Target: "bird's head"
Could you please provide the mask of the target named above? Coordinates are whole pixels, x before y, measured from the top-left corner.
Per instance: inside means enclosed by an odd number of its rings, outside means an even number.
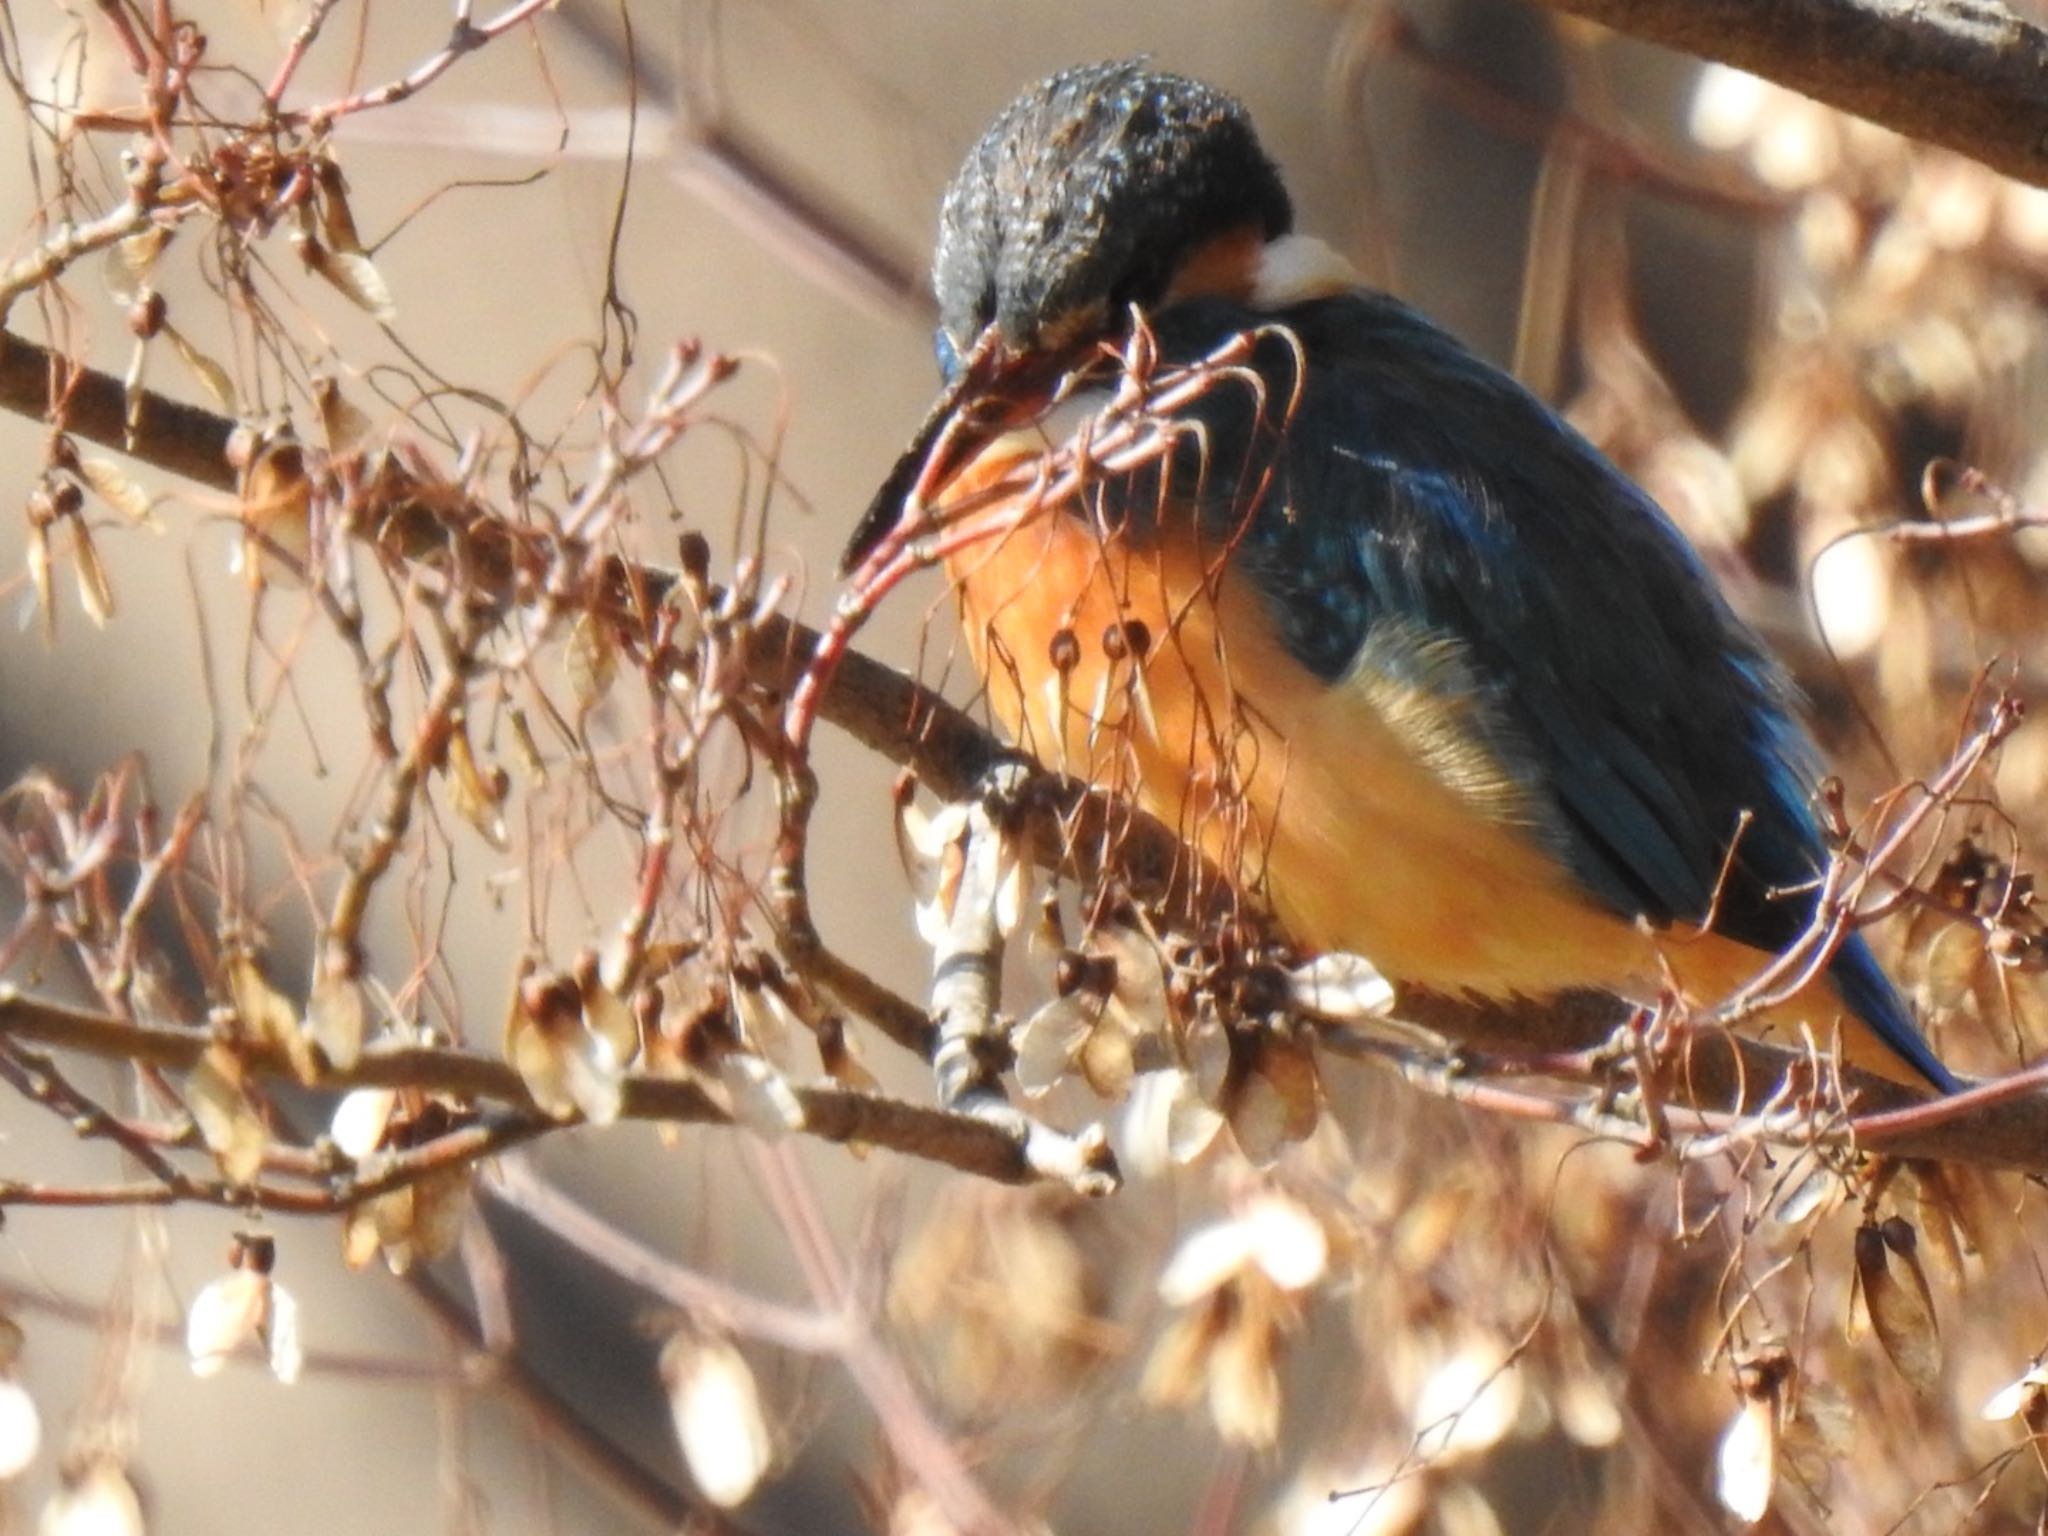
[[[895,522],[905,496],[948,423],[963,405],[987,401],[974,433],[956,435],[960,463],[992,435],[1037,413],[1068,371],[1127,328],[1132,305],[1149,310],[1193,293],[1249,286],[1264,247],[1291,229],[1291,204],[1278,172],[1259,144],[1243,105],[1208,85],[1128,61],[1070,68],[1039,83],[1004,110],[971,151],[944,196],[932,277],[940,314],[936,346],[946,385],[929,418],[859,524],[843,562],[853,567]]]
[[[1234,242],[1253,251],[1291,227],[1290,199],[1239,102],[1207,85],[1128,61],[1071,68],[1038,84],[1004,111],[978,141],[944,195],[933,275],[940,314],[939,353],[950,378],[990,332],[1004,353],[1020,356],[1092,343],[1122,325],[1131,305],[1154,306],[1165,300],[1186,269]]]

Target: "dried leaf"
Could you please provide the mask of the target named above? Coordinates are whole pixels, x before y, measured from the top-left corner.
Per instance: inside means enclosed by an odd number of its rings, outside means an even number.
[[[638,1058],[641,1048],[639,1028],[632,1010],[621,997],[601,983],[594,968],[583,991],[583,1017],[586,1030],[603,1040],[621,1063],[631,1063]]]
[[[1251,1254],[1270,1280],[1284,1291],[1301,1291],[1315,1284],[1328,1270],[1329,1238],[1321,1222],[1301,1203],[1274,1192],[1253,1199],[1241,1219],[1251,1236]]]
[[[1792,1476],[1814,1490],[1824,1490],[1839,1469],[1851,1463],[1864,1431],[1846,1395],[1828,1382],[1805,1379],[1788,1418],[1781,1407],[1777,1451],[1779,1472]]]
[[[375,1088],[359,1088],[343,1096],[330,1121],[329,1137],[345,1156],[358,1161],[371,1155],[382,1146],[397,1103],[396,1090]]]
[[[1106,926],[1095,936],[1095,948],[1115,961],[1115,982],[1109,997],[1109,1010],[1132,1034],[1140,1036],[1164,1030],[1168,1019],[1164,963],[1158,944],[1148,935],[1133,929],[1114,924]]]
[[[589,613],[578,616],[568,638],[565,662],[571,692],[584,712],[592,710],[608,695],[616,679],[618,666],[616,645],[608,625]]]
[[[183,363],[195,376],[224,414],[239,419],[241,413],[237,394],[231,378],[224,368],[194,346],[174,327],[166,323],[161,333],[168,337]]]
[[[936,877],[929,901],[919,905],[920,930],[935,949],[950,941],[951,929],[967,868],[966,822],[962,819],[960,836],[949,841],[940,852],[936,862]],[[924,915],[926,906],[930,909],[929,923]]]
[[[457,728],[449,737],[446,760],[451,806],[500,853],[510,848],[510,832],[501,808],[509,790],[509,777],[501,767],[494,767],[487,773],[479,766],[465,725]]]
[[[1498,1444],[1514,1425],[1520,1412],[1524,1388],[1522,1375],[1501,1341],[1489,1335],[1473,1333],[1454,1340],[1421,1380],[1411,1412],[1418,1454],[1432,1461],[1448,1461],[1482,1454]]]
[[[1268,1167],[1287,1147],[1306,1138],[1315,1128],[1319,1111],[1319,1076],[1303,1041],[1269,1033],[1258,1038],[1255,1058],[1241,1080],[1234,1085],[1225,1112],[1240,1150],[1255,1166]]]
[[[354,251],[330,251],[313,240],[298,242],[298,251],[308,267],[358,307],[384,325],[395,323],[397,312],[389,288],[369,257]]]
[[[299,1011],[271,984],[252,955],[240,949],[229,956],[226,965],[230,999],[245,1035],[251,1040],[282,1051],[300,1082],[311,1084],[319,1079],[320,1071],[309,1035],[301,1027]]]
[[[2001,1421],[2017,1417],[2042,1400],[2044,1388],[2048,1388],[2048,1368],[2038,1356],[2020,1376],[1997,1391],[1983,1406],[1980,1417],[1988,1421]]]
[[[1434,1498],[1432,1511],[1438,1536],[1503,1536],[1503,1526],[1492,1504],[1480,1488],[1469,1482],[1459,1481],[1442,1488]]]
[[[1281,1401],[1274,1333],[1241,1318],[1236,1325],[1223,1330],[1216,1340],[1209,1362],[1208,1400],[1211,1418],[1223,1439],[1237,1445],[1259,1448],[1272,1447],[1278,1438],[1281,1421]]]
[[[102,263],[102,275],[108,294],[123,306],[130,305],[141,299],[152,284],[156,264],[169,239],[170,231],[162,226],[151,226],[119,241],[107,251]]]
[[[947,804],[935,815],[927,815],[914,798],[905,798],[898,803],[897,819],[900,847],[907,864],[936,864],[942,860],[947,849],[958,841],[965,831],[967,813],[962,806]]]
[[[268,1360],[273,1377],[281,1383],[289,1385],[298,1379],[303,1369],[304,1354],[299,1325],[300,1309],[295,1296],[272,1277],[269,1281],[268,1311],[262,1331],[262,1338],[267,1346]]]
[[[78,464],[78,475],[104,503],[128,522],[161,532],[162,524],[154,515],[152,498],[113,462],[102,458],[86,458]]]
[[[1146,1365],[1139,1390],[1146,1401],[1163,1406],[1182,1406],[1192,1401],[1208,1378],[1207,1363],[1220,1332],[1219,1307],[1209,1303],[1175,1315],[1161,1331]]]
[[[1951,1290],[1960,1290],[1965,1279],[1963,1235],[1952,1217],[1952,1209],[1932,1199],[1923,1199],[1919,1207],[1920,1229],[1924,1241],[1921,1251],[1931,1258],[1933,1266]]]
[[[96,627],[104,629],[113,617],[115,602],[110,581],[95,542],[83,522],[74,523],[73,563],[76,586],[81,606]]]
[[[1601,1450],[1617,1445],[1627,1425],[1614,1394],[1601,1380],[1589,1373],[1575,1373],[1553,1386],[1551,1397],[1559,1426],[1573,1442],[1588,1449]]]
[[[325,445],[330,455],[346,455],[358,452],[374,431],[370,417],[346,399],[337,380],[329,376],[316,381],[314,393]]]
[[[1917,1291],[1923,1308],[1931,1321],[1936,1316],[1932,1290],[1920,1257],[1918,1229],[1903,1217],[1893,1216],[1879,1224],[1879,1231],[1887,1247],[1904,1266]]]
[[[731,1002],[743,1041],[752,1047],[753,1053],[786,1070],[793,1064],[796,1036],[809,1033],[773,988],[752,977],[735,976],[730,989]]]
[[[1079,990],[1066,996],[1056,998],[1034,1012],[1014,1033],[1015,1073],[1020,1090],[1029,1097],[1040,1097],[1065,1077],[1094,1028],[1101,1011],[1101,999]]]
[[[1184,1167],[1191,1164],[1214,1144],[1226,1123],[1225,1116],[1196,1094],[1192,1079],[1180,1074],[1175,1074],[1181,1081],[1169,1107],[1167,1131],[1167,1156],[1174,1167]]]
[[[510,707],[506,710],[516,751],[522,766],[538,786],[545,788],[550,780],[546,762],[524,711],[516,707]]]
[[[1200,1100],[1220,1111],[1234,1075],[1235,1054],[1228,1029],[1214,1011],[1199,1012],[1187,1028],[1184,1049],[1193,1089]]]
[[[346,181],[338,163],[323,157],[313,166],[320,193],[317,200],[322,234],[329,246],[337,252],[360,253],[363,248],[347,199]]]
[[[1083,1040],[1077,1059],[1082,1076],[1096,1095],[1107,1100],[1120,1100],[1126,1095],[1136,1070],[1135,1043],[1128,1026],[1105,1010],[1104,1016]]]
[[[1385,1015],[1394,1002],[1394,988],[1369,961],[1352,954],[1332,953],[1319,956],[1289,973],[1290,998],[1294,1007],[1304,1013],[1340,1024],[1358,1024],[1377,1020]]]
[[[1915,1263],[1908,1262],[1910,1281],[1903,1284],[1893,1272],[1888,1258],[1892,1248],[1878,1226],[1866,1225],[1858,1229],[1854,1242],[1856,1273],[1870,1326],[1886,1353],[1908,1383],[1921,1393],[1931,1392],[1940,1377],[1941,1359],[1937,1326],[1924,1276]]]
[[[560,1037],[567,1033],[559,1024],[545,1025],[530,1011],[530,989],[524,976],[514,990],[505,1025],[505,1054],[542,1112],[557,1120],[574,1119],[580,1110],[568,1086],[567,1047]],[[576,1033],[580,1034],[580,1010]]]
[[[367,1029],[367,1007],[362,988],[355,979],[323,964],[312,985],[303,1032],[337,1071],[348,1072],[359,1062]]]
[[[305,466],[304,452],[296,443],[285,441],[268,445],[255,455],[240,479],[238,511],[248,534],[237,554],[241,571],[253,589],[272,577],[292,583],[299,578],[291,563],[303,569],[311,559],[311,517],[312,485]]]
[[[1817,1166],[1788,1188],[1771,1209],[1770,1216],[1779,1224],[1790,1227],[1799,1225],[1815,1214],[1843,1189],[1842,1180],[1827,1166]]]
[[[1118,1163],[1132,1179],[1156,1178],[1196,1160],[1213,1142],[1224,1124],[1222,1116],[1197,1096],[1191,1074],[1177,1069],[1142,1072],[1135,1077],[1116,1125]]]
[[[240,1061],[222,1044],[209,1045],[188,1076],[185,1100],[202,1138],[231,1184],[248,1185],[257,1178],[268,1143],[267,1128],[242,1088],[243,1070]]]
[[[356,1203],[347,1213],[343,1226],[342,1254],[346,1267],[353,1271],[363,1270],[382,1249],[382,1236],[377,1208],[384,1200],[398,1194],[410,1194],[408,1189]]]
[[[1776,1476],[1778,1434],[1775,1396],[1747,1397],[1724,1428],[1716,1454],[1716,1491],[1721,1504],[1745,1523],[1755,1524],[1767,1514]]]
[[[129,362],[123,374],[124,417],[124,440],[131,445],[140,427],[142,412],[147,398],[146,375],[153,349],[139,339],[131,350]]]
[[[41,1426],[39,1413],[32,1397],[17,1380],[0,1377],[0,1482],[10,1481],[20,1475],[34,1460],[41,1446]]]
[[[416,1257],[413,1240],[418,1204],[415,1185],[408,1185],[363,1202],[357,1211],[364,1219],[368,1231],[354,1233],[348,1257],[355,1267],[366,1266],[371,1257],[381,1254],[390,1272],[396,1275],[409,1273]]]
[[[194,1297],[186,1318],[186,1344],[193,1375],[207,1378],[219,1373],[233,1354],[256,1337],[267,1303],[269,1277],[247,1268],[234,1268],[210,1282]]]
[[[187,1318],[187,1347],[193,1373],[204,1378],[218,1373],[232,1354],[249,1343],[260,1343],[265,1348],[274,1377],[287,1384],[296,1380],[303,1367],[297,1300],[266,1271],[244,1264],[213,1280],[195,1297]]]
[[[1255,1260],[1253,1231],[1243,1220],[1225,1219],[1200,1226],[1183,1239],[1161,1273],[1156,1287],[1161,1300],[1169,1306],[1184,1307],[1200,1302],[1232,1282]]]
[[[474,1167],[460,1167],[426,1177],[413,1184],[414,1204],[411,1244],[414,1254],[429,1261],[441,1258],[454,1250],[471,1208],[474,1182]],[[394,1273],[403,1274],[387,1249],[386,1258]]]
[[[1990,1175],[1974,1170],[1925,1162],[1913,1164],[1913,1173],[1922,1195],[1918,1209],[1924,1234],[1934,1262],[1951,1288],[1960,1290],[1965,1282],[1967,1261],[1982,1254],[1980,1207]]]
[[[826,1073],[842,1086],[866,1093],[881,1093],[883,1089],[879,1079],[862,1061],[858,1037],[845,1027],[844,1020],[835,1015],[829,1018],[817,1034],[821,1063]]]
[[[702,1495],[721,1508],[734,1508],[750,1497],[773,1464],[773,1446],[753,1374],[737,1348],[727,1341],[678,1334],[663,1348],[660,1368],[668,1389],[672,1420],[681,1452]]]
[[[617,1121],[622,1107],[625,1065],[617,1059],[608,1042],[581,1030],[564,1041],[559,1054],[562,1088],[577,1111],[593,1125],[606,1125]]]
[[[144,1536],[145,1526],[139,1497],[121,1464],[102,1453],[82,1467],[68,1468],[61,1474],[60,1484],[42,1508],[37,1528],[39,1536]]]
[[[404,1276],[422,1259],[430,1261],[452,1251],[468,1213],[472,1179],[469,1169],[458,1169],[432,1175],[360,1203],[350,1211],[344,1233],[344,1259],[351,1269],[361,1269],[380,1254],[392,1275]]]
[[[1005,836],[998,853],[998,877],[993,912],[999,934],[1007,939],[1022,925],[1026,914],[1036,909],[1033,900],[1035,873],[1033,864],[1024,857],[1011,839]]]
[[[47,526],[32,521],[27,530],[26,563],[30,586],[37,608],[43,617],[43,632],[46,642],[55,639],[55,611],[52,583],[52,565]]]

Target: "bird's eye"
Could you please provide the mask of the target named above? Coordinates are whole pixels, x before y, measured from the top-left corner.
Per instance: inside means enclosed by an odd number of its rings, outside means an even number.
[[[949,384],[958,378],[963,365],[961,357],[957,347],[948,331],[942,327],[934,333],[934,351],[937,363],[944,380]]]

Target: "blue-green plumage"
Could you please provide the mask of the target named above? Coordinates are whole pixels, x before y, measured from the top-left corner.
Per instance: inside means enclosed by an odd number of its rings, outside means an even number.
[[[1031,418],[1065,371],[1102,372],[1142,309],[1167,365],[1194,363],[1238,335],[1255,337],[1250,367],[1262,387],[1222,379],[1184,411],[1201,428],[1165,468],[1096,487],[1092,513],[1124,523],[1139,548],[1172,518],[1251,588],[1299,676],[1245,684],[1357,692],[1356,731],[1400,741],[1391,768],[1413,798],[1455,802],[1441,841],[1410,841],[1444,864],[1462,856],[1465,825],[1532,863],[1598,926],[1701,925],[1756,951],[1781,951],[1809,927],[1828,852],[1809,799],[1816,760],[1779,669],[1726,605],[1679,532],[1642,491],[1539,399],[1399,302],[1358,287],[1328,262],[1307,283],[1267,283],[1266,263],[1293,241],[1288,196],[1240,105],[1218,91],[1135,62],[1083,66],[1041,82],[1002,113],[970,154],[944,199],[934,277],[947,390],[853,535],[848,564],[865,556],[896,519],[912,481],[942,483],[1003,428]],[[1840,998],[1898,1059],[1943,1090],[1955,1087],[1860,937],[1849,937],[1829,968]],[[1346,745],[1323,740],[1318,783],[1352,782]],[[1316,858],[1345,858],[1341,830],[1315,826]],[[1445,912],[1482,926],[1490,915],[1436,889]],[[1545,971],[1499,964],[1497,976]]]
[[[1780,671],[1726,606],[1698,558],[1660,509],[1579,433],[1520,385],[1395,299],[1363,290],[1263,313],[1234,302],[1201,299],[1164,310],[1154,321],[1164,362],[1194,362],[1232,334],[1270,327],[1252,357],[1263,386],[1219,384],[1185,413],[1202,421],[1201,466],[1185,455],[1172,471],[1176,487],[1195,487],[1212,539],[1238,541],[1233,566],[1259,589],[1292,655],[1333,686],[1363,664],[1420,688],[1463,690],[1459,717],[1523,791],[1532,831],[1591,893],[1616,912],[1662,924],[1714,918],[1717,931],[1763,950],[1783,950],[1808,927],[1827,851],[1809,800],[1817,763]],[[1840,948],[1831,971],[1848,1004],[1933,1083],[1954,1087],[1859,936]],[[1150,486],[1129,497],[1130,508],[1159,504]],[[1248,507],[1239,487],[1261,488]]]

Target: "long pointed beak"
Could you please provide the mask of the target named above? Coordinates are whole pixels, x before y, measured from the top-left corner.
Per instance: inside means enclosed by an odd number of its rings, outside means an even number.
[[[995,439],[1038,416],[1050,402],[1075,355],[1069,351],[1007,353],[993,325],[977,341],[956,378],[937,397],[926,418],[862,514],[841,557],[840,575],[851,574],[910,509],[908,503],[920,487],[928,496],[943,488]]]

